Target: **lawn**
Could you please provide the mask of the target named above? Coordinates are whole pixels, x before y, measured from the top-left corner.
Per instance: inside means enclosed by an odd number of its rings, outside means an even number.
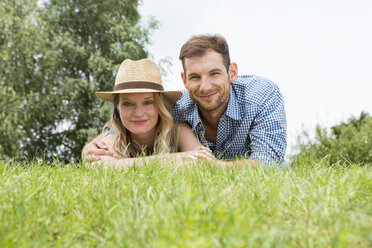
[[[298,165],[286,170],[280,169],[265,169],[261,167],[220,168],[201,163],[192,165],[182,164],[172,164],[165,161],[154,161],[147,165],[122,170],[98,168],[87,168],[81,165],[65,166],[41,166],[31,161],[28,165],[0,163],[0,247],[184,247],[372,247],[372,171],[370,166],[329,167],[319,164]]]

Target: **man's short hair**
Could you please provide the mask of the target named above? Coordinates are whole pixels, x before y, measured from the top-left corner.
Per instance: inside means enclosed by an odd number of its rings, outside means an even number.
[[[220,35],[212,35],[207,34],[203,35],[197,35],[190,38],[182,47],[180,53],[179,58],[182,62],[184,72],[186,72],[185,67],[185,58],[199,57],[204,55],[208,49],[212,49],[217,52],[221,54],[223,58],[223,62],[226,68],[227,72],[229,72],[230,61],[229,50],[228,45],[225,38]]]

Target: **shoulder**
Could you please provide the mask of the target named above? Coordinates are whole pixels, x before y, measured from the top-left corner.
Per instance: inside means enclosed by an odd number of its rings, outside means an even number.
[[[192,130],[189,124],[185,122],[174,122],[174,124],[172,128],[172,135],[176,137],[181,136],[179,135],[189,134],[189,131],[192,132]]]
[[[176,103],[172,105],[172,109],[175,121],[184,121],[188,120],[187,116],[193,114],[196,108],[197,108],[196,104],[192,101],[187,90],[185,89],[184,89],[180,91],[183,93],[181,98]]]
[[[196,146],[201,144],[198,142],[196,137],[191,128],[187,123],[183,122],[175,122],[173,126],[172,133],[172,146],[175,150],[176,151],[181,151],[190,150],[194,148]]]
[[[178,130],[182,130],[180,131],[187,129],[191,129],[190,125],[188,123],[182,122],[175,122],[174,125],[174,129]]]
[[[233,92],[237,97],[239,101],[244,102],[248,102],[254,104],[262,104],[264,100],[271,96],[273,94],[280,93],[279,88],[274,82],[266,78],[254,75],[239,75],[235,81],[231,83],[231,87]]]
[[[182,91],[181,89],[182,95],[182,96],[173,106],[173,108],[179,110],[177,109],[184,111],[188,109],[192,109],[193,108],[195,104],[194,103],[191,99],[187,90],[188,89],[183,89]]]

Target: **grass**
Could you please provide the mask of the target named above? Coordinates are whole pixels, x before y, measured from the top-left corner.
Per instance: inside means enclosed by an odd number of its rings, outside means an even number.
[[[299,166],[286,170],[255,168],[215,168],[207,164],[189,165],[164,164],[156,160],[146,166],[120,170],[97,168],[86,168],[82,166],[61,167],[39,166],[32,162],[26,165],[0,163],[0,247],[372,247],[372,172],[370,166],[328,167],[318,164]]]

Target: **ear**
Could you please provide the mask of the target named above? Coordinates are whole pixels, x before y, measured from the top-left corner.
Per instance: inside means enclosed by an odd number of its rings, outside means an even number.
[[[187,86],[186,81],[186,76],[184,72],[181,72],[181,77],[183,81],[183,83],[186,89],[187,89],[187,87],[186,84]]]
[[[232,62],[229,67],[229,81],[232,82],[236,80],[238,73],[238,68],[236,63],[234,62]]]

